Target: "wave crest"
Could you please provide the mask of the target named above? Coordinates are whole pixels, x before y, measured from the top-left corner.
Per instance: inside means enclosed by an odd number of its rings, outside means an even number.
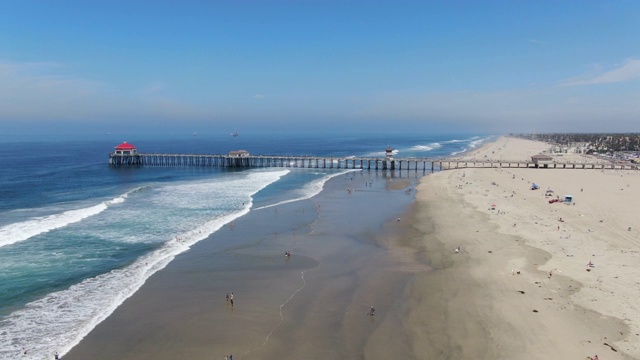
[[[11,245],[31,238],[35,236],[79,222],[89,217],[94,216],[106,210],[110,205],[121,204],[127,199],[129,195],[145,188],[147,186],[136,188],[110,200],[105,201],[96,205],[84,208],[66,211],[56,214],[34,218],[24,221],[7,225],[0,228],[0,247]]]

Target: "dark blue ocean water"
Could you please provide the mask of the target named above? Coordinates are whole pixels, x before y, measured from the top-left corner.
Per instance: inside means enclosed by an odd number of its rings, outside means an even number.
[[[89,140],[66,138],[0,140],[0,358],[10,358],[26,345],[35,351],[39,348],[68,350],[142,285],[146,279],[196,242],[202,240],[225,224],[257,207],[314,196],[329,178],[341,174],[345,170],[315,169],[259,169],[231,170],[212,168],[112,168],[107,165],[108,153],[122,141],[127,141],[146,153],[178,153],[221,154],[240,149],[263,155],[308,155],[342,157],[357,156],[383,157],[386,146],[394,147],[397,157],[436,158],[473,149],[490,137],[485,135],[470,136],[388,135],[348,135],[334,136],[307,134],[243,134],[239,136],[198,134],[180,136],[115,138],[109,135],[95,136]]]

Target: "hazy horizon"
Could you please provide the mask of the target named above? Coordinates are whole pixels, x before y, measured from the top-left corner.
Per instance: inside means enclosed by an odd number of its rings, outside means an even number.
[[[632,1],[603,2],[558,1],[469,1],[439,2],[405,1],[266,1],[158,2],[10,1],[0,14],[0,132],[7,134],[155,133],[265,132],[315,131],[325,133],[371,131],[498,134],[528,132],[637,132],[640,112],[640,3]]]

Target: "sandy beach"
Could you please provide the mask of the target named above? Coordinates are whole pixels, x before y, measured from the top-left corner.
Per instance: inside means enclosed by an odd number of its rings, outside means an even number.
[[[640,198],[640,174],[610,170],[486,169],[448,170],[426,176],[410,172],[395,176],[372,172],[357,172],[331,179],[320,194],[312,199],[251,212],[229,228],[216,233],[160,271],[67,355],[64,359],[220,359],[232,353],[235,359],[542,359],[581,359],[598,354],[599,359],[640,359],[640,315],[637,302],[640,290],[640,223],[634,210],[634,199]],[[502,137],[463,156],[473,158],[524,160],[549,148],[545,143]],[[217,242],[245,239],[231,251],[220,252]],[[563,154],[563,161],[601,161],[576,154]],[[573,194],[573,204],[549,203],[549,199]],[[224,300],[226,292],[235,292],[234,307]],[[294,253],[289,259],[282,256],[285,249]],[[366,315],[374,305],[375,316]],[[541,189],[530,190],[534,181]]]
[[[440,347],[442,351],[428,349],[429,358],[469,359],[474,358],[529,359],[583,359],[597,354],[600,359],[640,359],[640,314],[638,310],[640,263],[640,222],[635,209],[635,199],[640,198],[640,174],[626,171],[525,169],[466,169],[445,171],[425,177],[419,187],[415,219],[430,219],[435,224],[432,229],[420,229],[425,237],[426,255],[435,271],[419,278],[430,286],[439,281],[442,293],[439,298],[428,297],[427,285],[412,287],[419,295],[410,296],[416,307],[415,314],[421,314],[420,308],[440,308],[443,312],[423,317],[425,324],[442,327],[440,341],[424,336],[429,348]],[[520,139],[503,137],[464,156],[471,158],[524,160],[549,148],[547,144]],[[562,161],[596,162],[601,160],[578,154],[562,154]],[[547,200],[572,194],[574,204],[552,203]],[[535,182],[541,189],[530,190]],[[453,251],[459,245],[460,253]]]

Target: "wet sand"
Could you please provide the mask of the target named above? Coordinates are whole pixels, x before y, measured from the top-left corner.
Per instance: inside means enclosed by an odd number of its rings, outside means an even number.
[[[390,177],[374,172],[356,172],[330,180],[321,194],[312,199],[254,211],[194,246],[148,280],[141,289],[124,303],[63,358],[70,359],[219,359],[232,353],[235,359],[280,359],[377,358],[396,356],[414,358],[408,333],[401,331],[404,308],[404,290],[416,268],[427,269],[408,255],[387,251],[392,236],[412,227],[396,219],[406,212],[413,199],[413,192],[405,192],[419,181],[415,174]],[[227,292],[234,292],[235,303],[233,307],[224,299]],[[366,316],[371,306],[375,306],[375,316]],[[283,255],[287,249],[293,254],[289,259]]]

